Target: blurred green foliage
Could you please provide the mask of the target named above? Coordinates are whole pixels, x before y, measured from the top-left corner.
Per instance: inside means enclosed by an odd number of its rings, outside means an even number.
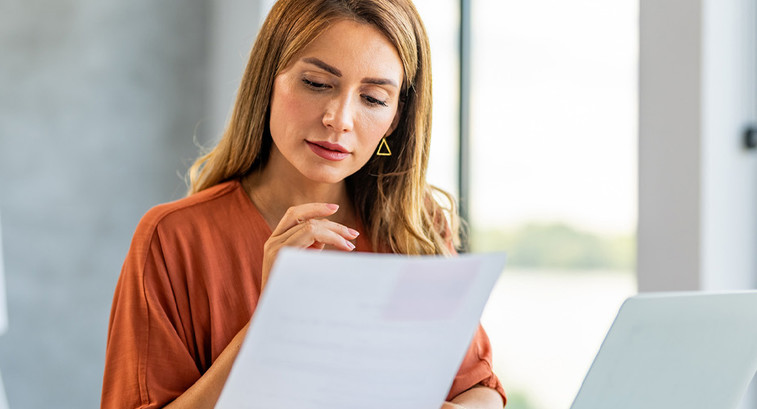
[[[506,392],[507,400],[506,409],[538,409],[530,401],[527,394],[518,390],[513,390],[513,392],[509,388]]]
[[[633,235],[619,236],[601,235],[576,229],[566,224],[552,223],[554,224],[528,224],[514,230],[486,229],[474,229],[470,232],[471,248],[473,252],[505,251],[508,255],[508,265],[512,267],[548,269],[591,270],[617,270],[630,271],[635,268],[635,239]]]

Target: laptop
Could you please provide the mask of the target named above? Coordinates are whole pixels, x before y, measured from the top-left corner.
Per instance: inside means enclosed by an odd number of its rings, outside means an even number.
[[[570,409],[736,409],[757,369],[757,291],[727,293],[664,293],[639,295],[629,298],[621,307]]]

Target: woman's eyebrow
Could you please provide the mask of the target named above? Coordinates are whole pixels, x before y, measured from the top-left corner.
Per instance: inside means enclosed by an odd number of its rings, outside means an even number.
[[[341,71],[334,67],[324,62],[317,58],[313,57],[302,58],[302,61],[316,66],[340,78],[342,75]]]
[[[397,83],[394,81],[390,79],[382,78],[365,78],[361,81],[364,83],[379,85],[391,85],[395,87],[395,88],[398,87]]]
[[[302,59],[303,62],[314,65],[338,77],[342,77],[342,72],[337,68],[332,66],[317,58],[313,57],[307,57]],[[395,87],[398,87],[397,83],[393,80],[384,78],[365,78],[361,81],[364,83],[379,85],[391,85]]]

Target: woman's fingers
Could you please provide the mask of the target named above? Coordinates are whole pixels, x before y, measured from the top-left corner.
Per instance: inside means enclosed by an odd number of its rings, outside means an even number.
[[[316,232],[322,229],[330,230],[349,240],[355,239],[360,234],[355,230],[347,227],[341,224],[325,219],[308,219],[286,231],[278,237],[282,241],[286,241],[291,236],[302,230],[313,232]]]
[[[348,251],[352,251],[355,247],[349,240],[355,239],[358,235],[358,232],[342,225],[328,220],[324,220],[310,219],[290,229],[278,238],[280,241],[280,246],[289,246],[306,248],[315,245],[315,249],[320,245],[330,245],[334,247]]]
[[[282,218],[272,234],[272,236],[277,236],[282,234],[289,230],[293,227],[303,223],[308,220],[315,218],[320,218],[332,215],[338,210],[339,206],[335,204],[321,203],[310,203],[301,205],[290,207]]]
[[[322,249],[327,245],[346,251],[351,251],[356,248],[349,240],[356,239],[359,234],[356,230],[322,218],[332,215],[337,211],[339,206],[335,204],[319,203],[311,203],[289,208],[264,245],[264,251],[261,286],[265,286],[273,263],[281,247],[294,247],[318,249]]]

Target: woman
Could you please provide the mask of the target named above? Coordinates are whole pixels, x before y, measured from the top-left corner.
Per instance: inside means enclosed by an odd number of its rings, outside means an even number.
[[[439,205],[425,179],[428,158],[431,114],[431,82],[429,44],[420,19],[410,0],[279,0],[269,14],[252,49],[229,126],[219,144],[190,168],[191,189],[187,198],[151,209],[139,223],[115,293],[108,338],[102,408],[212,408],[219,396],[277,254],[282,247],[391,252],[407,254],[453,254],[456,236],[454,212]],[[479,327],[448,395],[444,408],[502,408],[505,394],[491,367],[491,350],[485,332]]]

